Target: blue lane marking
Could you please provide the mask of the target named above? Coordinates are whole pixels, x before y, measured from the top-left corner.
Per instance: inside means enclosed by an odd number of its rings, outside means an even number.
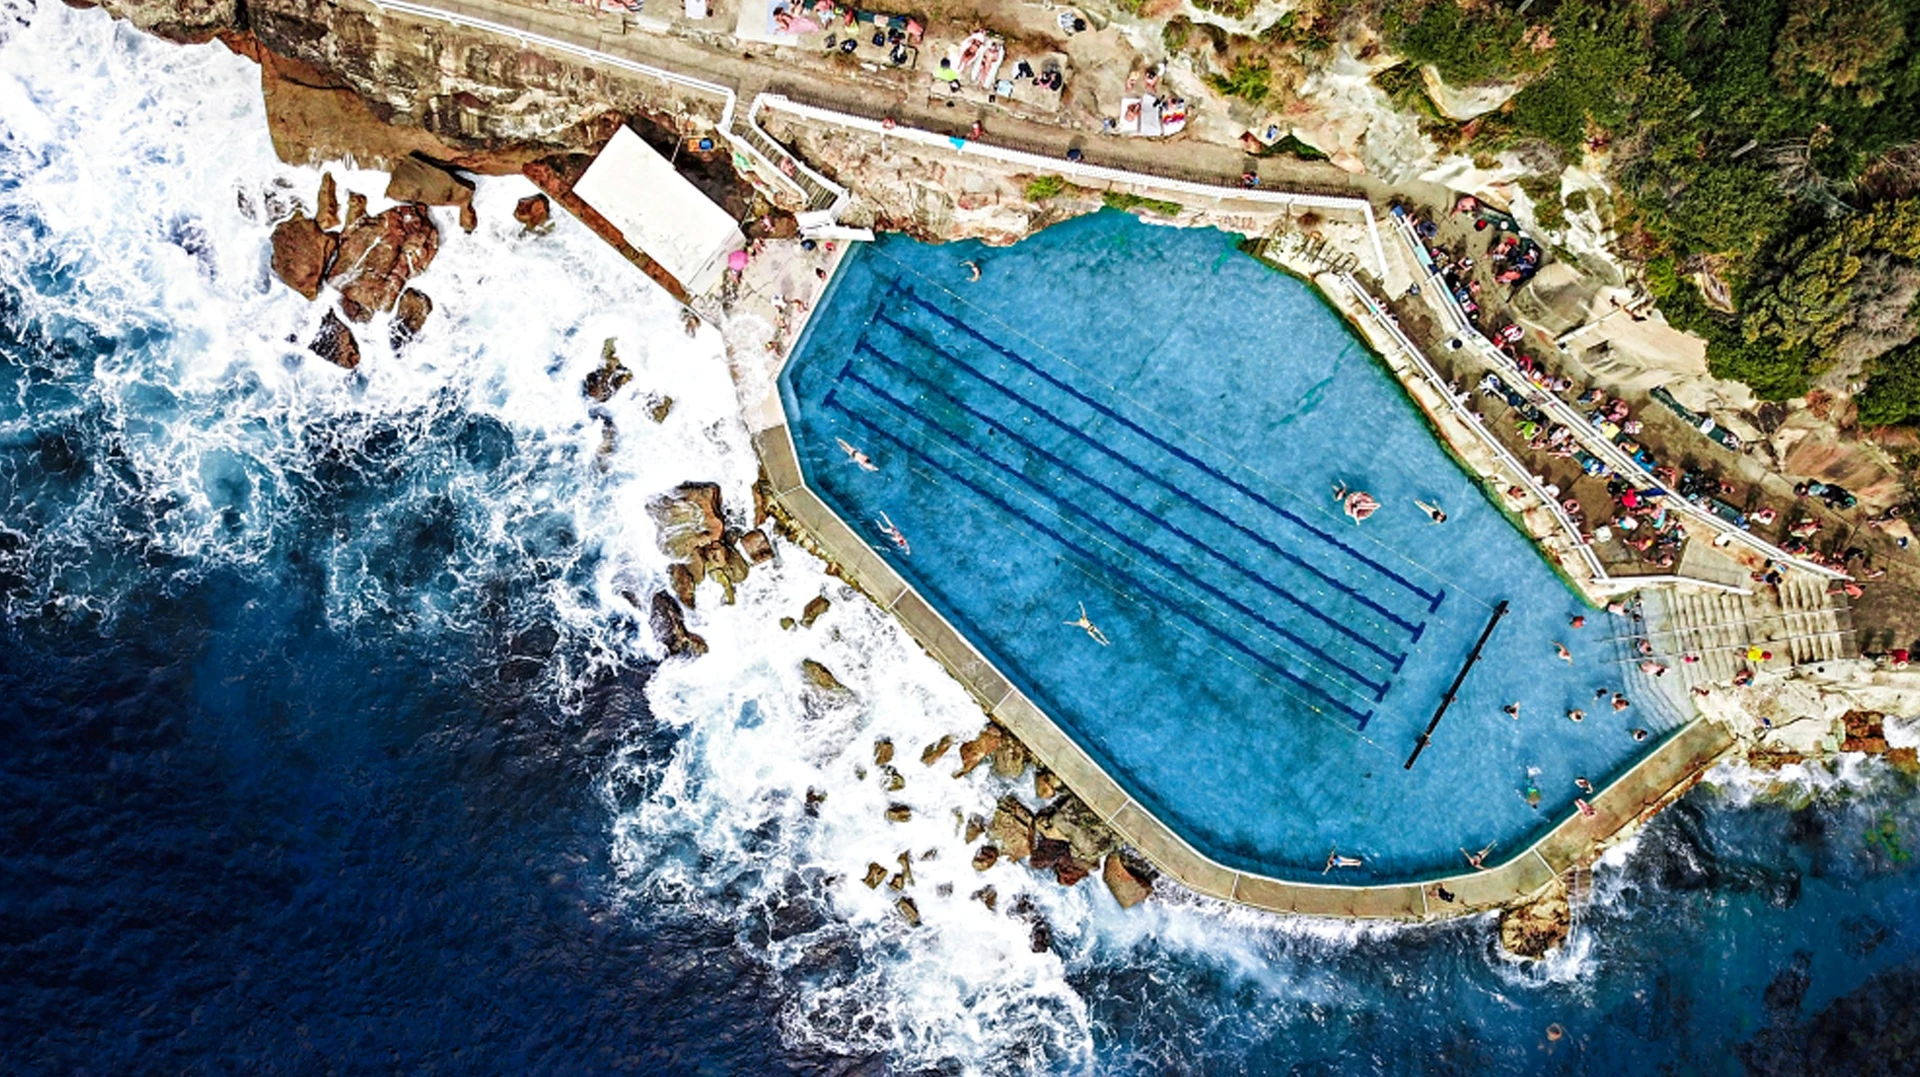
[[[1050,374],[1019,354],[984,336],[967,324],[927,302],[910,290],[897,285],[890,294],[898,294],[994,351],[1193,466],[1337,548],[1430,603],[1429,612],[1436,612],[1445,596],[1444,589],[1437,593],[1428,591],[1260,494],[1228,477],[1208,464]]]
[[[1346,665],[1317,646],[1200,578],[1188,576],[1192,584],[1318,658],[1356,683],[1373,691],[1375,703],[1383,701],[1390,685],[1373,680]],[[927,426],[940,433],[943,439],[960,446],[956,454],[964,458],[970,455],[1024,485],[1057,508],[1071,509],[1064,500],[1048,495],[1045,489],[1017,470],[980,452],[942,428]],[[1151,562],[1165,563],[1159,552],[1128,536],[1095,517],[1078,517],[1120,543],[1131,548]],[[917,409],[856,373],[849,376],[850,381],[863,387],[906,416],[913,417]],[[1069,548],[1086,553],[1069,543]]]
[[[1376,600],[1202,501],[1189,492],[1158,476],[1094,438],[1083,430],[989,377],[969,364],[908,328],[878,313],[871,321],[881,321],[912,341],[1055,424],[1093,448],[1204,512],[1218,519],[1261,546],[1305,570],[1408,632],[1411,642],[1417,643],[1423,635],[1425,623],[1410,622]],[[843,378],[851,367],[850,359],[839,375]],[[855,348],[867,345],[864,333]],[[1381,650],[1382,657],[1393,657]]]
[[[1400,671],[1408,654],[1392,652],[1295,596],[1218,553],[1211,545],[1151,511],[1009,427],[945,391],[920,374],[872,346],[863,338],[856,345],[855,352],[870,355],[926,387],[925,392],[933,393],[1062,471],[1148,520],[1156,530],[1169,532],[1183,539],[1204,556],[1226,566],[1265,591],[1311,615],[1381,657],[1395,674]],[[847,379],[869,387],[917,416],[922,410],[897,401],[860,374],[848,370]],[[1377,687],[1339,660],[1303,643],[1326,660],[1353,673],[1364,683]],[[1023,476],[1030,486],[1033,480]]]
[[[1324,708],[1302,700],[1314,713],[1322,713],[1329,707],[1355,720],[1357,729],[1363,730],[1374,715],[1372,710],[1362,712],[1327,695],[1322,688],[1310,683],[1202,619],[1182,606],[1175,603],[1171,608],[1182,617],[1221,642],[1247,656],[1326,704]],[[896,436],[860,414],[842,406],[838,409],[854,423],[892,445],[906,456],[924,455]],[[1023,517],[1021,511],[958,472],[942,472],[1010,516]],[[1030,525],[1068,550],[1086,553],[1041,520],[1027,520]],[[1143,593],[1153,593],[1155,589],[1125,568],[1109,564],[1109,568]]]

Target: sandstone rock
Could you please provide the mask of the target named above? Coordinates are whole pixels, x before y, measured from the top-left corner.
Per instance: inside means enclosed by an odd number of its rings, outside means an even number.
[[[883,788],[890,792],[897,791],[904,789],[906,783],[903,775],[894,767],[887,765],[881,767],[882,780]]]
[[[908,884],[908,879],[906,874],[903,870],[902,872],[896,872],[889,877],[887,881],[887,885],[889,889],[897,892],[905,889]]]
[[[1050,771],[1044,768],[1036,768],[1034,775],[1034,787],[1036,796],[1043,801],[1050,801],[1061,792],[1061,784],[1056,776]]]
[[[475,185],[469,180],[420,157],[411,155],[394,162],[385,194],[388,199],[403,203],[414,203],[432,206],[466,206],[471,204]]]
[[[975,900],[979,900],[989,911],[995,911],[997,906],[997,889],[990,885],[974,892],[970,897]]]
[[[1007,738],[1003,728],[990,722],[986,725],[978,736],[962,744],[960,748],[960,768],[953,774],[956,779],[969,773],[1003,746]]]
[[[402,291],[397,302],[394,319],[390,331],[390,342],[396,350],[418,335],[434,308],[431,298],[416,289],[410,287]]]
[[[596,402],[606,402],[621,388],[632,380],[633,373],[621,363],[615,352],[615,338],[608,338],[603,344],[602,365],[588,374],[583,383],[583,394]]]
[[[750,564],[733,543],[723,538],[721,542],[710,545],[701,552],[709,576],[717,577],[726,584],[736,585],[744,582],[750,574]]]
[[[648,413],[652,421],[658,424],[664,423],[671,413],[674,404],[673,397],[660,397],[652,400],[648,409]],[[760,521],[756,520],[756,527]]]
[[[1032,847],[1028,860],[1029,864],[1034,870],[1043,871],[1052,870],[1060,864],[1072,861],[1072,846],[1065,841],[1036,834],[1033,839]]]
[[[318,192],[315,219],[321,229],[331,231],[341,227],[340,209],[335,180],[331,172],[324,172]]]
[[[1503,948],[1515,956],[1537,960],[1562,944],[1570,933],[1571,913],[1564,885],[1556,884],[1529,904],[1503,910],[1500,921],[1500,938]]]
[[[1131,908],[1150,896],[1152,889],[1151,878],[1137,874],[1117,852],[1108,855],[1103,866],[1102,877],[1106,885],[1122,908]]]
[[[778,622],[782,630],[791,631],[797,626],[797,622],[791,617],[782,616]]]
[[[668,557],[678,561],[687,561],[693,551],[719,540],[725,531],[721,510],[720,487],[709,483],[685,483],[648,504],[648,511],[659,530],[659,547]]]
[[[891,739],[882,737],[875,740],[873,751],[873,758],[876,765],[885,765],[890,764],[894,757],[895,749]]]
[[[756,529],[745,532],[740,538],[740,547],[750,563],[764,563],[774,558],[774,551],[770,540],[765,532]]]
[[[805,795],[804,811],[810,817],[817,817],[819,813],[819,806],[827,800],[827,794],[810,786]]]
[[[1090,875],[1094,869],[1092,865],[1067,856],[1059,859],[1054,865],[1055,880],[1063,887],[1073,887]]]
[[[752,486],[753,509],[754,513],[753,526],[759,527],[767,523],[771,516],[770,508],[771,490],[763,470]]]
[[[326,280],[340,291],[350,318],[363,322],[375,312],[393,311],[399,296],[411,278],[429,267],[440,245],[437,230],[422,206],[400,205],[373,216],[356,219],[346,225],[340,235],[339,246]],[[354,217],[350,202],[349,218]]]
[[[347,370],[355,369],[361,360],[358,345],[349,328],[333,311],[328,310],[316,335],[308,346],[310,351],[328,361]]]
[[[1030,755],[1022,744],[1010,734],[1006,734],[1003,729],[1002,742],[993,753],[991,762],[993,773],[1001,777],[1014,778],[1024,773],[1031,763]]]
[[[804,627],[811,628],[817,619],[826,613],[831,605],[831,601],[823,595],[814,598],[807,603],[803,610],[800,622]]]
[[[885,812],[885,816],[889,821],[899,823],[910,821],[912,813],[910,806],[896,802],[889,804]]]
[[[1008,794],[999,801],[987,831],[1003,855],[1016,861],[1029,858],[1033,847],[1033,813],[1014,796]]]
[[[913,859],[911,852],[902,852],[895,858],[900,870],[899,874],[905,885],[911,885],[914,881],[912,866]]]
[[[349,191],[347,205],[343,220],[343,226],[351,226],[367,217],[367,201],[364,194]]]
[[[994,866],[997,862],[999,855],[999,850],[991,844],[982,844],[972,857],[972,866],[977,871],[984,871]]]
[[[987,822],[978,815],[969,815],[965,822],[963,840],[969,845],[987,830]]]
[[[821,663],[810,658],[802,660],[801,667],[803,675],[807,682],[826,691],[843,693],[848,691],[829,669]]]
[[[688,609],[695,608],[697,579],[686,563],[675,562],[668,567],[669,584],[678,600]]]
[[[322,230],[319,222],[303,215],[296,215],[276,225],[271,236],[271,265],[275,275],[309,301],[316,299],[338,252],[338,238]]]
[[[871,889],[875,889],[888,876],[885,867],[875,862],[870,862],[865,875],[862,881]]]
[[[697,657],[707,652],[707,645],[703,638],[687,629],[681,608],[669,593],[662,591],[654,594],[651,600],[650,622],[653,631],[670,656],[684,656]]]
[[[915,902],[909,897],[903,896],[896,901],[896,908],[911,927],[917,927],[921,925],[920,913]]]
[[[1101,857],[1117,849],[1117,838],[1100,817],[1075,796],[1067,793],[1034,817],[1034,832],[1037,840],[1043,838],[1066,843],[1074,860],[1089,864],[1098,863]]]
[[[548,223],[551,215],[549,202],[545,194],[535,194],[519,200],[516,204],[514,212],[514,219],[529,231],[540,228]]]
[[[927,746],[921,754],[921,760],[924,765],[930,766],[949,750],[953,743],[954,739],[951,735],[943,735],[939,740]]]

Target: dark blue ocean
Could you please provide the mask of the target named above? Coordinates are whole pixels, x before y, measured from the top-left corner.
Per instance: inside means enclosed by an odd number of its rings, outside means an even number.
[[[644,502],[683,479],[718,481],[736,522],[749,523],[753,459],[716,332],[686,337],[674,307],[578,226],[523,237],[508,215],[522,182],[483,182],[474,236],[443,220],[444,250],[420,283],[438,308],[422,337],[396,351],[380,322],[361,332],[365,362],[349,375],[304,352],[325,307],[289,293],[267,272],[267,231],[319,181],[272,158],[253,67],[216,46],[178,49],[52,2],[0,9],[0,912],[0,1073],[686,1073],[1835,1074],[1920,1072],[1920,877],[1902,850],[1920,828],[1912,780],[1870,762],[1770,777],[1722,773],[1605,861],[1566,950],[1536,967],[1500,957],[1491,919],[1409,929],[1277,920],[1171,891],[1125,912],[1094,882],[1067,892],[1010,864],[975,874],[957,825],[1013,787],[983,771],[959,781],[918,763],[918,745],[978,728],[978,708],[884,617],[784,543],[729,606],[708,586],[691,618],[712,653],[667,663],[625,593],[648,594],[665,576]],[[910,929],[860,874],[905,853],[924,926]],[[578,392],[611,337],[635,384],[597,411]],[[871,744],[884,735],[902,746],[904,790],[883,788]],[[819,593],[835,605],[811,630],[778,625]],[[807,688],[802,658],[829,665],[849,691]],[[384,177],[340,169],[346,187],[378,195]],[[915,809],[907,825],[881,818],[895,800]],[[985,881],[999,892],[995,911],[970,897]]]

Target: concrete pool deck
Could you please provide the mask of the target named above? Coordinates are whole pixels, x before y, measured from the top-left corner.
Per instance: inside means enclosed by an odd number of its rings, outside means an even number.
[[[1133,798],[1042,710],[1024,695],[808,487],[785,423],[754,430],[753,440],[778,507],[791,524],[845,578],[888,612],[977,699],[989,717],[1006,728],[1127,842],[1165,874],[1198,893],[1272,912],[1364,919],[1436,919],[1502,908],[1534,895],[1678,796],[1736,743],[1723,726],[1696,717],[1592,798],[1593,817],[1573,814],[1536,841],[1484,871],[1467,871],[1442,878],[1374,885],[1317,884],[1283,880],[1227,867],[1201,854]],[[1436,882],[1455,895],[1450,904],[1434,896]]]

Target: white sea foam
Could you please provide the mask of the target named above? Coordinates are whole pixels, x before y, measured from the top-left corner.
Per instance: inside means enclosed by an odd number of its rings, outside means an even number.
[[[584,229],[563,217],[548,235],[523,237],[509,210],[531,188],[518,178],[481,181],[478,231],[469,237],[441,213],[442,253],[417,283],[437,304],[425,332],[396,356],[382,320],[360,330],[363,366],[347,375],[304,351],[323,311],[271,280],[266,239],[275,219],[316,190],[319,174],[274,160],[252,65],[215,45],[179,49],[46,0],[25,27],[0,38],[0,220],[0,286],[25,298],[24,320],[48,338],[120,341],[104,358],[77,349],[65,362],[90,363],[84,399],[47,399],[0,436],[24,436],[58,418],[117,448],[126,464],[63,519],[37,526],[25,567],[39,598],[111,610],[116,588],[110,576],[75,571],[112,541],[171,561],[175,573],[247,567],[285,553],[288,521],[308,507],[316,459],[395,429],[425,446],[436,421],[485,415],[513,434],[514,454],[496,466],[408,467],[368,518],[345,520],[322,558],[333,625],[466,629],[487,581],[506,573],[538,578],[553,615],[606,663],[661,656],[619,593],[658,588],[665,568],[644,503],[684,479],[718,481],[734,514],[745,511],[755,467],[716,331],[685,337],[675,305]],[[1198,1006],[1193,1041],[1142,1051],[1139,1068],[1180,1067],[1196,1043],[1252,1043],[1286,1022],[1325,1023],[1355,997],[1328,959],[1405,936],[1487,931],[1487,921],[1417,930],[1277,919],[1162,887],[1160,899],[1124,913],[1096,880],[1066,891],[1010,863],[975,873],[959,828],[1014,786],[982,770],[953,780],[954,754],[923,767],[921,746],[980,728],[979,707],[887,617],[784,541],[728,606],[705,584],[689,622],[711,645],[705,658],[663,664],[646,689],[654,716],[678,734],[664,758],[635,737],[603,776],[620,891],[636,916],[663,905],[739,927],[740,946],[767,965],[783,991],[783,1030],[795,1045],[885,1054],[901,1069],[940,1065],[973,1073],[1090,1069],[1098,1022],[1080,986],[1100,971],[1143,966],[1160,999],[1192,990],[1175,967],[1206,969],[1235,1004]],[[437,498],[463,523],[443,581],[409,588],[391,580],[382,525]],[[601,411],[619,433],[613,453],[600,456],[602,426],[579,392],[609,336],[636,380]],[[908,927],[889,888],[861,884],[869,861],[893,871],[910,852],[921,928]],[[870,753],[875,737],[891,737],[906,788],[889,793]],[[823,592],[835,604],[812,629],[782,630],[777,623]],[[835,694],[806,684],[804,658],[824,663],[849,691]],[[380,174],[337,172],[347,189],[378,195]],[[649,394],[675,400],[663,425],[646,415]],[[1052,948],[1032,951],[1033,919],[1052,926]],[[1395,989],[1426,998],[1444,985],[1408,982]],[[998,889],[997,912],[971,896],[986,884]],[[894,802],[911,807],[910,822],[884,820]]]

